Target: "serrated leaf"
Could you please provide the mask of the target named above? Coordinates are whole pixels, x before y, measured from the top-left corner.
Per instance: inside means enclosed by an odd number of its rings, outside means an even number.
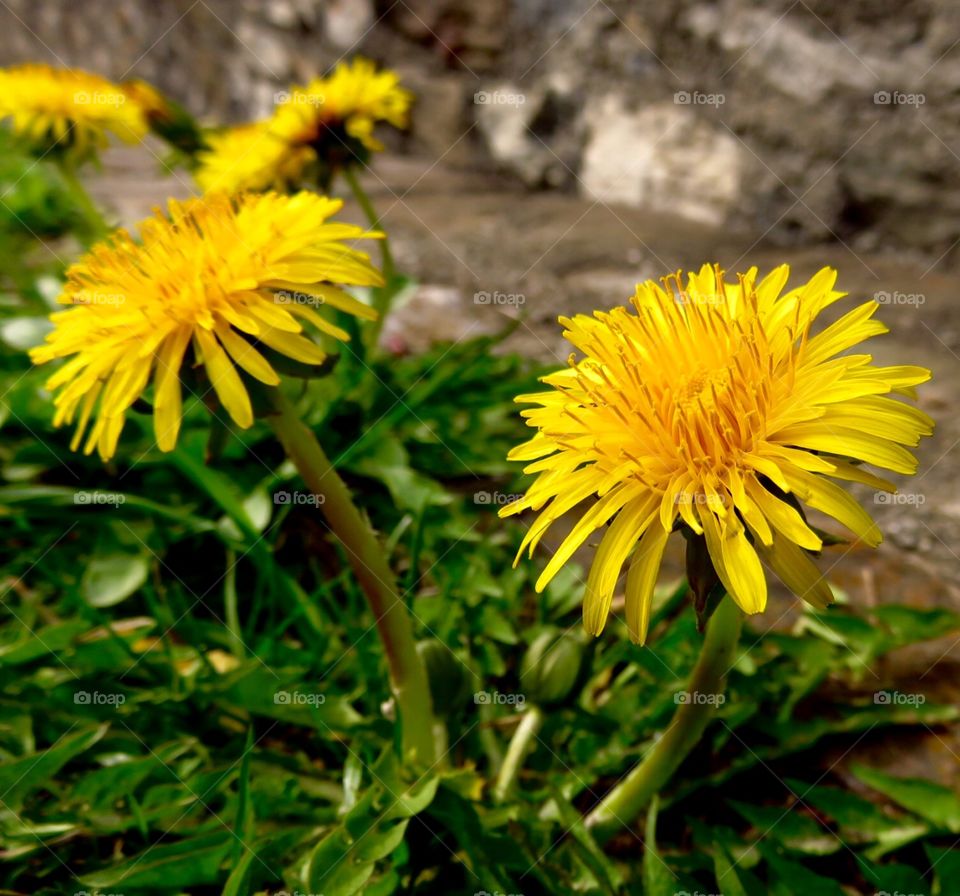
[[[929,780],[913,778],[899,778],[862,765],[854,765],[851,770],[859,780],[888,797],[896,803],[941,828],[945,828],[954,833],[960,832],[960,797],[950,789]]]

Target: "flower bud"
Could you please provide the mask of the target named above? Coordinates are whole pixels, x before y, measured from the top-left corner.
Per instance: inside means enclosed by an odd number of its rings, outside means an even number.
[[[532,702],[542,705],[562,702],[570,695],[579,679],[585,651],[585,644],[579,633],[561,631],[554,627],[540,633],[531,644],[522,660],[520,673],[522,689]]]
[[[436,639],[430,638],[417,642],[416,649],[425,665],[434,712],[439,716],[450,715],[463,705],[473,689],[473,676],[467,665],[446,644]]]

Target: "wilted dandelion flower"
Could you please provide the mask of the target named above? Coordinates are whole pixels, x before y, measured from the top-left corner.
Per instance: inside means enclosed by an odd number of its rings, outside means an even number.
[[[384,147],[373,135],[376,123],[385,122],[399,128],[406,126],[412,94],[401,86],[397,74],[388,70],[378,71],[371,61],[358,57],[350,62],[340,63],[330,75],[317,79],[284,95],[269,119],[212,134],[207,139],[209,149],[199,154],[196,178],[202,189],[230,192],[271,189],[286,189],[308,181],[326,183],[334,171]]]
[[[520,545],[532,552],[550,525],[580,503],[596,497],[553,556],[536,585],[540,591],[593,532],[610,522],[594,556],[586,587],[583,622],[593,635],[603,630],[621,568],[630,559],[626,582],[626,616],[631,637],[645,640],[655,580],[668,537],[677,525],[702,544],[723,587],[746,613],[764,610],[767,591],[761,559],[797,594],[820,608],[832,600],[831,591],[807,553],[822,548],[822,538],[805,522],[802,504],[831,516],[864,542],[876,546],[882,536],[868,514],[834,480],[846,480],[893,492],[894,486],[859,466],[860,462],[904,474],[914,474],[918,462],[908,450],[934,427],[928,415],[888,395],[908,394],[931,375],[925,368],[910,366],[875,367],[869,354],[841,354],[887,328],[872,318],[878,303],[867,301],[814,335],[810,327],[822,310],[846,294],[834,290],[836,271],[825,267],[804,285],[783,293],[790,269],[783,264],[757,283],[756,267],[728,284],[718,266],[705,266],[683,285],[680,275],[637,285],[632,311],[625,308],[562,320],[566,337],[583,355],[568,368],[543,378],[552,390],[517,398],[536,407],[523,413],[537,434],[509,454],[538,476],[524,497],[504,508],[502,514],[541,511]]]
[[[239,427],[249,427],[254,420],[250,397],[237,368],[271,387],[279,383],[278,375],[256,345],[265,346],[301,363],[320,364],[326,353],[304,333],[304,323],[343,341],[349,336],[310,307],[321,302],[361,318],[373,319],[376,312],[332,284],[381,285],[382,279],[365,254],[343,241],[379,235],[349,224],[327,222],[343,203],[307,192],[288,197],[270,193],[232,198],[216,194],[183,202],[169,201],[169,218],[159,210],[141,225],[139,242],[121,229],[70,268],[60,303],[75,306],[51,316],[55,328],[31,354],[34,363],[70,358],[45,384],[56,393],[54,425],[77,423],[72,448],[78,448],[94,415],[84,447],[86,454],[96,448],[105,460],[113,455],[129,408],[153,381],[154,428],[158,447],[167,452],[175,446],[181,418],[181,367],[202,365],[220,403]],[[315,302],[290,301],[290,297],[314,297]]]
[[[144,110],[123,88],[99,76],[78,70],[56,68],[41,64],[27,64],[0,70],[0,119],[7,119],[16,135],[35,153],[42,154],[52,150],[63,153],[78,161],[107,146],[111,133],[127,142],[137,142],[146,134],[148,127]]]

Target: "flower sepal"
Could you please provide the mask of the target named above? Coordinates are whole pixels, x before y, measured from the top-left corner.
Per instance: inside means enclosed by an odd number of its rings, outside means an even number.
[[[687,526],[683,526],[681,530],[687,542],[685,560],[687,581],[694,598],[693,603],[696,616],[698,632],[703,633],[707,623],[723,598],[725,591],[711,559],[705,537],[697,534]]]

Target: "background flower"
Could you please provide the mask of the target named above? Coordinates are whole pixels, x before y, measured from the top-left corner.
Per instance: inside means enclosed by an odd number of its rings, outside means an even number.
[[[0,70],[0,119],[7,119],[15,133],[36,153],[42,154],[55,149],[79,161],[107,145],[109,133],[126,142],[138,142],[146,133],[148,128],[144,109],[121,87],[99,76],[78,70],[57,68],[41,64],[28,64]]]

